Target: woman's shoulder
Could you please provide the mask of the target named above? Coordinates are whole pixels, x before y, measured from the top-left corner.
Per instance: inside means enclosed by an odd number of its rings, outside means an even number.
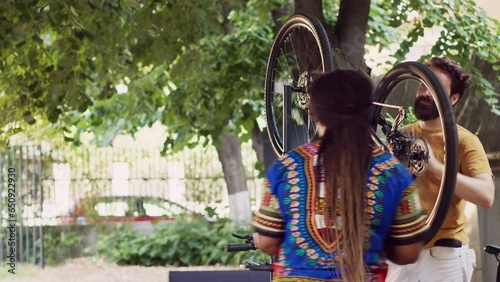
[[[311,157],[313,157],[319,154],[320,144],[319,142],[314,142],[310,143],[307,143],[300,145],[293,149],[293,150],[289,151],[279,158],[282,160],[289,159],[301,159]]]
[[[391,159],[395,159],[392,154],[389,153],[379,147],[376,148],[372,150],[372,154],[373,160],[377,162],[380,161],[386,161]]]
[[[374,171],[383,171],[385,176],[390,177],[396,175],[405,174],[409,174],[409,173],[402,163],[398,159],[388,152],[381,149],[375,149],[372,154],[373,158],[372,157],[371,170]]]
[[[320,147],[318,142],[314,142],[312,143],[308,143],[300,145],[293,149],[280,156],[275,160],[273,165],[281,169],[284,167],[290,167],[290,166],[294,167],[298,164],[306,163],[307,160],[311,160],[315,161],[319,152]]]
[[[302,161],[306,158],[313,157],[319,154],[319,144],[315,143],[305,143],[307,144],[302,144],[280,156],[276,159],[275,163],[287,166],[294,163]]]
[[[296,148],[295,151],[297,151],[309,154],[310,155],[315,155],[319,154],[320,144],[320,142],[318,141],[314,141],[316,142],[306,143],[301,145]]]

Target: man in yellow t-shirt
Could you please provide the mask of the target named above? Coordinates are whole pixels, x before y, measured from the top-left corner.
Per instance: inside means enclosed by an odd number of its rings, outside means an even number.
[[[405,265],[390,264],[387,280],[389,282],[420,281],[426,282],[439,281],[470,281],[472,276],[476,260],[474,251],[468,247],[468,237],[465,231],[467,219],[464,213],[466,201],[487,208],[492,206],[494,198],[494,185],[492,172],[483,147],[476,136],[461,126],[457,126],[459,146],[459,166],[454,198],[444,222],[437,234],[425,247],[416,263]],[[427,171],[421,176],[417,178],[416,183],[419,189],[422,205],[429,212],[433,208],[440,186],[444,160],[444,143],[441,123],[437,108],[427,88],[423,85],[419,88],[414,107],[415,114],[419,121],[402,129],[413,131],[415,135],[425,138],[429,144],[430,154]],[[433,57],[426,64],[438,76],[450,95],[452,105],[456,104],[470,84],[470,78],[456,62],[444,57]]]

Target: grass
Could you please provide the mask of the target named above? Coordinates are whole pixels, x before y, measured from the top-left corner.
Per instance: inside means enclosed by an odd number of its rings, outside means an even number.
[[[22,264],[18,263],[15,268],[14,271],[15,274],[10,273],[9,270],[12,268],[9,266],[4,264],[0,265],[0,281],[5,280],[3,279],[12,278],[14,275],[16,278],[21,277],[25,277],[34,276],[35,274],[40,268],[41,267],[29,264]]]

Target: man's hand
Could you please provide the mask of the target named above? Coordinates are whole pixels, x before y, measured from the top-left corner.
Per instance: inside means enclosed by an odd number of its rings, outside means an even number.
[[[433,175],[438,179],[441,180],[444,167],[443,163],[437,159],[434,155],[432,150],[430,146],[428,146],[429,153],[429,157],[427,163],[427,171]]]
[[[495,188],[492,176],[486,173],[483,173],[472,176],[467,176],[457,172],[457,176],[455,194],[461,198],[472,203],[485,208],[489,208],[493,205]],[[427,171],[437,178],[441,182],[444,169],[444,164],[434,156],[432,150],[429,145],[429,155]]]

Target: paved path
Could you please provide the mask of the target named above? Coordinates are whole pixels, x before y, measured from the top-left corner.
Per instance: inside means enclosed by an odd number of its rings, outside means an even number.
[[[59,266],[40,268],[28,265],[18,265],[16,268],[16,274],[13,275],[7,272],[8,268],[0,267],[0,281],[25,282],[137,282],[168,282],[169,270],[184,270],[188,271],[205,270],[231,270],[240,269],[237,267],[184,267],[179,268],[161,267],[125,266],[120,266],[100,260],[85,258],[78,258]]]

